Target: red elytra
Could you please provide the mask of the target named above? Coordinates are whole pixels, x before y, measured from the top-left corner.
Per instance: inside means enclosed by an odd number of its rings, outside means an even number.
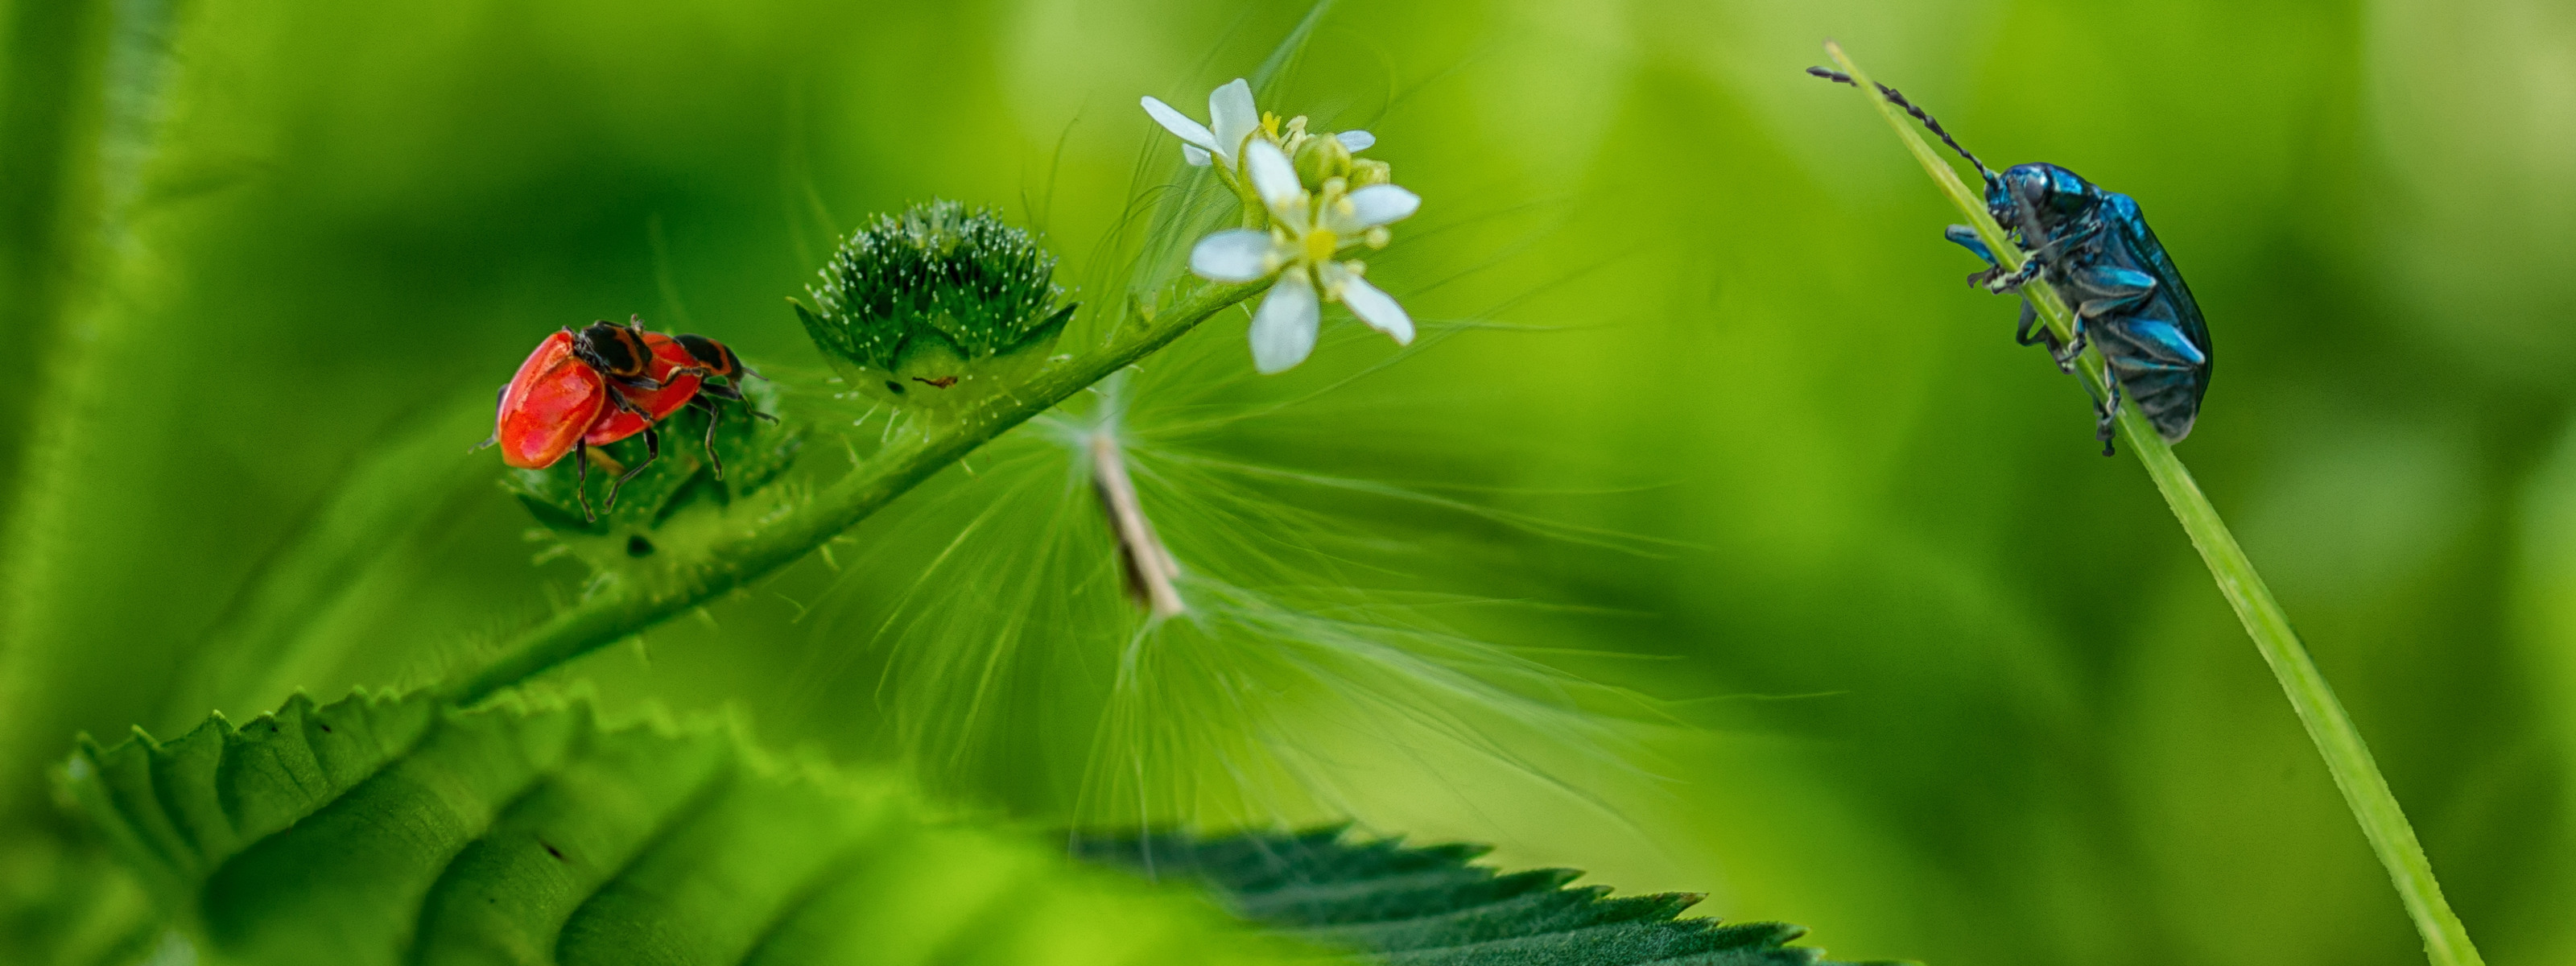
[[[571,333],[559,331],[548,336],[525,360],[499,399],[494,439],[501,447],[506,465],[537,470],[549,467],[573,450],[604,413],[619,412],[611,403],[606,382],[596,370],[573,355]]]
[[[588,519],[596,519],[586,496],[587,449],[642,434],[647,444],[646,458],[613,479],[606,502],[613,507],[619,488],[659,458],[657,423],[691,403],[708,410],[707,457],[717,479],[723,478],[722,465],[715,457],[714,434],[721,413],[713,399],[743,402],[739,388],[705,383],[710,374],[737,380],[753,373],[719,342],[696,335],[671,336],[643,331],[637,322],[621,326],[603,321],[576,332],[561,329],[541,342],[500,395],[495,435],[483,445],[503,444],[508,465],[530,469],[547,469],[569,452],[579,461],[576,494]],[[649,361],[634,367],[632,348],[613,352],[620,344],[633,348],[639,338]],[[775,421],[775,417],[746,406],[751,415]]]
[[[612,388],[651,419],[625,408],[613,406],[602,412],[582,438],[587,445],[600,446],[615,442],[639,433],[690,403],[702,385],[699,362],[675,338],[659,333],[646,333],[643,339],[653,355],[647,376],[661,385],[658,389],[638,389],[620,385]]]

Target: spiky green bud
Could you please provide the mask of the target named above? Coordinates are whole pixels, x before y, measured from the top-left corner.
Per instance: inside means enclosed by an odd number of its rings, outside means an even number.
[[[1052,281],[1057,260],[1031,235],[987,210],[970,210],[955,201],[937,201],[878,217],[845,239],[808,292],[815,305],[795,305],[808,333],[831,361],[861,387],[909,404],[977,393],[961,384],[996,375],[985,362],[1049,345],[1076,308],[1058,304],[1064,291]]]

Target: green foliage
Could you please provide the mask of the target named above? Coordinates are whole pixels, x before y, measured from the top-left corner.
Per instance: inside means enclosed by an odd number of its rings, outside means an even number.
[[[1282,708],[1272,728],[1334,742],[1314,760],[1348,782],[1332,806],[1374,828],[1492,841],[1511,867],[1578,865],[1622,886],[1712,890],[1704,909],[1807,923],[1836,951],[1961,963],[2420,965],[2423,954],[2309,743],[2153,487],[2130,464],[2095,457],[2081,393],[2034,352],[2011,346],[2012,308],[1956,281],[1979,264],[1930,230],[1954,218],[1851,95],[1799,75],[1822,37],[1842,38],[1995,161],[2057,161],[2147,204],[2229,354],[2184,457],[2281,596],[2414,818],[2451,898],[2493,963],[2576,962],[2565,884],[2576,879],[2576,565],[2576,409],[2571,134],[2561,78],[2576,25],[2552,3],[1895,2],[1426,0],[1338,6],[1294,68],[1252,75],[1263,102],[1367,131],[1426,206],[1416,231],[1369,264],[1423,324],[1422,350],[1389,357],[1330,316],[1316,359],[1284,377],[1204,381],[1175,415],[1212,426],[1255,412],[1295,414],[1219,434],[1205,455],[1261,469],[1253,495],[1332,528],[1333,579],[1263,573],[1253,588],[1311,609],[1318,621],[1399,611],[1679,705],[1711,730],[1647,729],[1610,761],[1572,766],[1583,800],[1353,728],[1339,704]],[[244,722],[299,686],[319,695],[431,678],[603,585],[575,560],[532,561],[528,511],[462,451],[488,433],[491,391],[545,331],[639,311],[787,366],[811,350],[781,303],[866,213],[949,196],[1045,232],[1084,308],[1052,351],[1068,351],[1168,293],[1128,289],[1141,192],[1221,194],[1133,106],[1147,92],[1190,111],[1308,15],[1304,2],[492,3],[191,0],[166,22],[152,3],[10,5],[1,149],[94,184],[102,38],[127,19],[174,64],[132,219],[3,159],[12,253],[0,309],[22,376],[0,405],[0,443],[26,466],[0,504],[0,777],[10,801],[0,855],[0,962],[48,964],[25,937],[101,922],[123,893],[43,792],[74,731],[179,733],[217,706]],[[1057,702],[1073,675],[1114,676],[1120,655],[1033,630],[1006,654],[956,628],[895,620],[897,597],[1004,583],[971,548],[921,577],[985,506],[959,487],[1005,456],[985,450],[814,553],[579,662],[609,709],[738,707],[774,745],[927,771],[962,761],[953,799],[1052,823],[1087,769],[1093,707]],[[946,710],[891,666],[903,652],[993,655],[981,721],[1060,745],[997,739],[922,762],[905,758],[899,716]],[[1286,473],[1404,487],[1532,518],[1663,537],[1663,549],[1629,554],[1352,489],[1301,490]],[[1139,446],[1138,484],[1170,540],[1190,529],[1161,498],[1203,485]],[[1227,502],[1197,532],[1269,553],[1282,529]],[[1095,585],[1006,584],[1020,595],[1120,606],[1113,561]],[[1229,313],[1186,338],[1241,373],[1243,319]],[[840,440],[817,434],[773,494],[845,462]],[[1146,254],[1177,267],[1198,229],[1237,222],[1230,197]],[[1261,735],[1159,710],[1144,724],[1235,745]],[[1237,668],[1190,641],[1146,654],[1226,682]],[[249,687],[199,691],[214,636]],[[1098,511],[1076,485],[1061,528],[1096,533]]]
[[[911,206],[897,215],[878,215],[842,242],[821,272],[821,284],[808,290],[816,306],[794,305],[809,335],[836,365],[849,365],[853,383],[901,399],[908,394],[938,397],[960,380],[1005,378],[972,363],[1049,345],[1071,316],[1074,306],[1055,307],[1064,291],[1052,281],[1057,260],[1025,230],[1009,224],[992,210],[970,210],[954,200]]]
[[[0,14],[0,178],[12,186],[0,208],[0,330],[22,341],[15,349],[28,389],[0,408],[0,418],[15,416],[16,453],[0,461],[0,482],[13,486],[0,511],[0,694],[0,772],[52,756],[60,723],[77,705],[35,682],[85,669],[85,656],[68,624],[64,598],[78,586],[60,565],[94,535],[79,510],[93,474],[118,461],[91,437],[102,415],[151,408],[122,397],[113,345],[132,331],[123,318],[121,299],[156,274],[130,243],[151,209],[149,160],[164,153],[172,57],[167,40],[189,9],[183,3],[142,0],[122,5],[11,4]],[[0,824],[32,819],[44,809],[20,766],[19,781],[0,780]]]
[[[237,728],[219,715],[170,743],[139,734],[109,749],[85,742],[64,773],[69,792],[168,909],[180,911],[212,961],[278,965],[421,963],[1252,962],[1271,960],[1289,947],[1257,940],[1191,903],[1068,864],[1031,840],[935,821],[895,777],[774,760],[718,722],[599,724],[588,701],[510,695],[473,710],[454,710],[425,695],[360,694],[322,707],[300,697]]]
[[[435,400],[379,438],[360,444],[327,501],[303,511],[290,534],[262,560],[240,593],[196,640],[172,691],[142,726],[154,728],[187,726],[214,708],[268,708],[284,700],[301,682],[323,673],[361,646],[355,628],[386,605],[381,589],[387,581],[400,582],[398,562],[438,537],[432,524],[462,492],[481,489],[490,476],[489,465],[456,443],[491,431],[494,419],[492,393],[478,387]]]
[[[1262,940],[1170,895],[1066,864],[1030,840],[936,821],[895,777],[773,759],[721,722],[600,724],[590,700],[513,694],[464,711],[423,695],[360,694],[320,707],[301,696],[237,728],[220,715],[168,743],[139,733],[109,749],[85,740],[61,775],[67,793],[214,962],[277,964],[429,963],[1268,962],[1304,946],[1362,950],[1420,964],[1807,966],[1819,953],[1785,944],[1804,933],[1791,925],[1674,918],[1702,897],[1679,893],[1609,899],[1606,886],[1566,887],[1580,873],[1553,869],[1503,874],[1471,863],[1484,849],[1349,840],[1337,829],[1301,834],[1076,836],[1076,856],[1214,890],[1230,911],[1296,943]]]
[[[1373,746],[1403,750],[1428,775],[1493,767],[1546,788],[1550,761],[1616,761],[1638,719],[1658,720],[1659,703],[1626,689],[1602,685],[1401,603],[1378,575],[1347,566],[1452,515],[1501,527],[1546,525],[1427,492],[1264,461],[1230,445],[1237,439],[1329,421],[1331,411],[1314,403],[1209,419],[1209,386],[1249,377],[1241,343],[1210,340],[1166,350],[977,452],[974,471],[923,494],[897,525],[839,555],[836,586],[802,621],[833,647],[814,656],[820,676],[884,655],[879,704],[895,745],[932,792],[992,800],[1078,826],[1298,824],[1347,816],[1335,803],[1371,784],[1338,765],[1337,731],[1365,733]],[[1175,574],[1171,590],[1181,612],[1162,619],[1130,597],[1122,547],[1102,510],[1101,481],[1109,460],[1122,466]],[[1414,518],[1355,529],[1353,516],[1369,507],[1394,507]],[[1613,543],[1620,534],[1558,528],[1562,540]],[[1041,718],[1007,710],[1035,695],[1056,711]],[[1399,564],[1430,562],[1427,554],[1386,556]],[[940,536],[930,548],[909,539],[914,530]],[[1536,617],[1545,607],[1488,603]]]
[[[1102,344],[1018,370],[975,391],[950,398],[958,405],[943,418],[907,428],[889,419],[891,437],[837,479],[812,492],[783,497],[742,525],[705,520],[679,553],[655,553],[648,567],[614,569],[596,555],[589,559],[600,570],[623,569],[622,579],[605,582],[582,600],[518,634],[473,672],[451,675],[437,687],[459,703],[471,703],[651,627],[812,553],[938,472],[965,460],[985,443],[1162,348],[1252,293],[1252,285],[1195,285],[1186,301],[1142,325],[1124,327]]]
[[[1396,840],[1358,841],[1337,827],[1296,834],[1248,833],[1216,838],[1171,834],[1076,839],[1079,853],[1153,876],[1207,882],[1240,915],[1317,944],[1363,949],[1419,966],[1625,966],[1650,963],[1697,966],[1803,966],[1821,962],[1818,949],[1786,946],[1806,931],[1780,922],[1723,925],[1710,918],[1676,919],[1676,915],[1704,899],[1700,894],[1674,893],[1608,898],[1608,886],[1567,887],[1583,874],[1560,868],[1507,873],[1469,863],[1487,850],[1467,844],[1408,848]]]

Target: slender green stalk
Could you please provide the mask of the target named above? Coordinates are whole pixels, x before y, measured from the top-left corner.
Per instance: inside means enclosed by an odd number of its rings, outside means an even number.
[[[901,434],[850,473],[793,508],[665,566],[603,586],[586,599],[525,632],[503,647],[502,655],[478,671],[441,686],[445,697],[458,703],[472,703],[562,663],[632,635],[798,559],[989,440],[1170,343],[1206,319],[1259,291],[1258,284],[1207,285],[1147,320],[1122,327],[1100,346],[1038,372],[1028,384],[947,417],[925,418],[919,429]]]
[[[2447,904],[2426,855],[2359,733],[2291,628],[2286,615],[2185,467],[2130,400],[2124,400],[2116,417],[2119,436],[2147,469],[2287,696],[2424,939],[2429,960],[2438,966],[2480,966],[2483,962],[2456,915]],[[1826,44],[1830,57],[1856,82],[2008,271],[2019,268],[2023,259],[1971,189],[1836,44]],[[2061,297],[2043,280],[2034,280],[2022,290],[2061,340],[2072,339],[2072,317]],[[2107,368],[2096,350],[2086,349],[2078,368],[2097,393],[2107,390]]]
[[[34,763],[60,756],[63,736],[79,718],[80,675],[100,645],[65,630],[81,599],[72,549],[97,539],[74,522],[98,483],[92,475],[100,453],[119,443],[100,428],[114,424],[120,378],[134,377],[108,369],[138,340],[154,338],[136,305],[151,298],[150,245],[135,238],[138,202],[171,118],[160,108],[176,74],[182,3],[91,3],[87,4],[11,4],[0,10],[0,185],[0,330],[19,344],[22,371],[32,376],[0,415],[24,420],[17,449],[0,460],[0,616],[0,735],[0,826],[25,813],[55,817]],[[158,164],[176,168],[196,161],[183,150]]]

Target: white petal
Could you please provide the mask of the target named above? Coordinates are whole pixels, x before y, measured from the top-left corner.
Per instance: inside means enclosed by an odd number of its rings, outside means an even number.
[[[1354,314],[1371,327],[1389,335],[1400,345],[1408,345],[1414,334],[1413,324],[1406,312],[1392,297],[1369,283],[1357,273],[1349,273],[1341,279],[1339,294],[1341,300]]]
[[[1232,159],[1244,140],[1260,125],[1260,116],[1247,82],[1239,78],[1214,90],[1209,97],[1214,141],[1212,146],[1219,156]]]
[[[1185,159],[1190,165],[1201,167],[1208,166],[1212,163],[1210,151],[1195,145],[1185,144],[1183,147]]]
[[[1364,131],[1339,131],[1335,136],[1341,143],[1346,150],[1353,152],[1361,151],[1373,146],[1376,140],[1370,132]]]
[[[1275,213],[1281,212],[1304,198],[1305,191],[1289,159],[1278,146],[1265,140],[1255,140],[1246,150],[1246,158],[1254,187],[1267,206]]]
[[[1272,246],[1271,236],[1267,232],[1251,229],[1232,229],[1211,234],[1196,244],[1191,253],[1191,270],[1202,277],[1221,282],[1248,282],[1267,276],[1275,266],[1269,257]]]
[[[1319,302],[1315,291],[1302,272],[1292,271],[1284,274],[1272,288],[1257,311],[1250,328],[1249,338],[1257,370],[1264,374],[1277,373],[1297,365],[1310,354],[1315,344],[1319,318]]]
[[[1352,192],[1347,196],[1348,214],[1334,212],[1335,224],[1328,226],[1337,233],[1352,234],[1409,217],[1417,211],[1421,203],[1418,196],[1406,189],[1392,185],[1370,185]]]
[[[1146,96],[1141,99],[1141,104],[1150,116],[1169,131],[1189,143],[1203,148],[1214,149],[1218,143],[1215,136],[1204,126],[1182,114],[1157,98]]]

